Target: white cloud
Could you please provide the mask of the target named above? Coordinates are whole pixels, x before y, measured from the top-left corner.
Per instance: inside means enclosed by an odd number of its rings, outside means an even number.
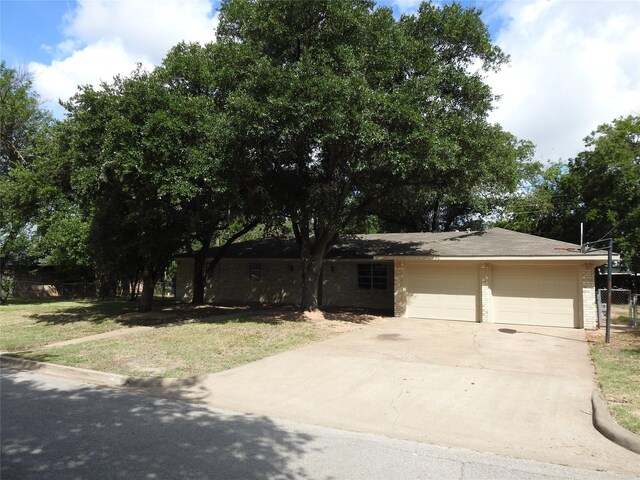
[[[636,1],[572,2],[552,0],[536,0],[525,2],[506,2],[500,12],[509,19],[497,35],[496,42],[503,50],[511,55],[511,64],[498,73],[489,75],[488,80],[496,93],[503,96],[491,118],[516,135],[533,141],[538,146],[537,157],[542,160],[568,159],[584,148],[582,139],[600,124],[607,123],[620,116],[640,113],[640,2]]]
[[[76,92],[79,85],[92,84],[97,86],[101,80],[109,81],[118,73],[130,73],[136,66],[136,61],[128,54],[120,40],[107,41],[101,40],[75,52],[70,56],[62,60],[54,60],[48,65],[33,62],[29,64],[29,68],[34,74],[34,80],[35,86],[43,101],[48,102],[56,102],[60,99],[66,100]]]
[[[55,103],[59,99],[66,100],[75,92],[78,85],[87,84],[97,85],[102,81],[109,81],[117,74],[129,74],[139,62],[148,67],[159,64],[169,49],[181,41],[206,43],[215,40],[216,17],[211,0],[134,0],[124,1],[102,0],[79,0],[74,9],[62,19],[64,38],[54,47],[50,48],[53,59],[50,64],[32,63],[28,65],[35,75],[35,87],[45,101]],[[49,107],[59,114],[61,110],[49,102]]]
[[[67,16],[64,31],[70,37],[77,38],[88,44],[105,39],[120,39],[133,56],[145,56],[155,63],[159,62],[169,49],[181,40],[204,42],[213,41],[217,20],[212,15],[212,4],[207,0],[146,0],[124,1],[102,0],[81,0],[77,9]]]

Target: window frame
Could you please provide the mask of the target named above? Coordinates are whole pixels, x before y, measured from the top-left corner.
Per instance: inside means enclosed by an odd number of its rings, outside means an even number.
[[[388,291],[388,264],[384,263],[375,263],[361,263],[357,264],[356,276],[358,290],[383,292],[384,291]]]

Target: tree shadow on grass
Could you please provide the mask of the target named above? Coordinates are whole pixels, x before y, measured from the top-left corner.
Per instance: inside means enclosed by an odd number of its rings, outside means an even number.
[[[2,375],[2,447],[1,476],[8,479],[62,478],[123,479],[143,478],[164,479],[278,479],[311,478],[299,461],[306,453],[313,451],[311,435],[285,430],[266,417],[228,414],[178,402],[140,396],[123,391],[90,386],[75,387],[72,391],[62,381],[59,387],[53,388],[38,381],[10,375]]]
[[[81,321],[99,324],[108,321],[114,321],[124,327],[131,326],[160,326],[178,322],[206,320],[210,318],[225,317],[244,314],[248,311],[248,307],[220,307],[212,305],[183,305],[172,303],[167,303],[158,306],[150,312],[136,312],[137,303],[123,300],[108,300],[106,301],[90,301],[80,302],[79,306],[57,309],[51,312],[41,313],[33,312],[27,315],[38,323],[49,325],[59,325],[70,324]]]
[[[155,326],[159,327],[188,322],[215,323],[243,323],[256,322],[274,324],[285,322],[303,322],[311,319],[310,315],[291,306],[287,307],[263,305],[198,305],[167,303],[150,312],[141,313],[136,311],[136,303],[121,300],[81,302],[81,306],[75,306],[44,313],[33,312],[27,315],[37,323],[48,325],[64,325],[82,321],[97,324],[109,321],[114,321],[123,327],[148,326]],[[317,312],[318,319],[356,324],[367,324],[382,316],[389,316],[391,312],[365,309],[350,309],[330,308]]]

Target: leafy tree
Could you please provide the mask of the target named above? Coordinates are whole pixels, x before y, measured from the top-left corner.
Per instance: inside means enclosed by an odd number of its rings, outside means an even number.
[[[32,77],[29,72],[6,67],[5,62],[0,60],[0,174],[7,175],[12,168],[30,165],[40,152],[41,140],[53,121],[51,115],[41,107],[37,93],[33,89]]]
[[[193,195],[183,210],[188,220],[188,228],[191,236],[187,241],[186,250],[194,255],[193,304],[204,303],[204,291],[207,279],[231,243],[258,225],[259,216],[265,212],[264,203],[259,201],[258,196],[246,172],[239,172],[234,164],[225,161],[225,157],[220,145],[226,134],[220,119],[225,106],[215,72],[224,67],[216,44],[202,45],[181,43],[172,49],[155,73],[167,87],[171,95],[193,102],[204,117],[207,128],[198,130],[200,136],[193,136],[190,142],[193,149],[197,148],[202,161],[198,170],[190,172],[190,180],[197,188],[197,194]],[[205,265],[209,249],[215,241],[223,240],[222,245],[208,266]]]
[[[534,148],[530,142],[518,140],[513,136],[496,125],[487,126],[486,140],[487,138],[486,152],[496,148],[504,150],[488,155],[484,163],[484,169],[471,172],[461,172],[454,181],[444,182],[438,186],[409,185],[398,189],[390,196],[373,205],[371,212],[379,217],[379,231],[390,232],[443,231],[470,229],[479,230],[485,225],[485,219],[503,206],[506,199],[511,197],[524,178],[529,178],[540,168],[539,164],[530,161]]]
[[[580,189],[587,231],[588,239],[595,239],[611,235],[623,255],[627,266],[636,272],[640,271],[640,115],[615,119],[612,123],[601,125],[584,140],[587,149],[579,153],[569,164],[570,175],[575,176]]]
[[[139,309],[144,312],[151,309],[155,282],[170,262],[173,255],[185,241],[187,217],[182,212],[189,200],[198,194],[198,188],[188,176],[195,170],[206,174],[206,163],[192,146],[202,133],[199,128],[205,113],[200,111],[198,103],[184,97],[171,95],[165,85],[152,74],[138,69],[128,78],[116,77],[112,84],[102,84],[100,91],[86,85],[65,105],[69,113],[66,127],[73,170],[72,185],[79,196],[85,211],[92,220],[89,236],[91,249],[105,279],[113,272],[136,268],[142,272],[143,289]]]
[[[0,62],[0,205],[0,289],[2,289],[4,272],[9,261],[29,261],[30,247],[38,236],[43,237],[45,228],[36,229],[36,218],[48,218],[50,213],[54,211],[50,206],[57,200],[53,190],[46,187],[48,180],[43,184],[44,176],[38,173],[51,155],[51,139],[55,124],[50,114],[41,108],[37,94],[33,89],[31,76],[28,72],[7,68],[4,62]],[[48,208],[44,207],[45,202],[49,203]]]
[[[628,116],[600,126],[585,139],[586,149],[566,164],[552,164],[537,177],[526,189],[524,193],[512,199],[506,210],[506,218],[501,224],[517,230],[575,243],[579,243],[581,221],[585,226],[585,241],[611,236],[615,242],[615,248],[622,252],[627,266],[637,273],[640,267],[640,116]]]
[[[390,8],[376,8],[373,2],[334,0],[302,2],[238,0],[222,3],[217,40],[227,62],[219,81],[227,102],[226,116],[234,136],[231,152],[236,162],[243,163],[247,171],[255,173],[276,210],[290,219],[301,250],[302,272],[302,309],[317,309],[321,262],[341,232],[371,210],[371,206],[407,185],[451,192],[467,178],[480,177],[497,162],[513,163],[512,150],[501,135],[494,146],[486,119],[494,97],[482,78],[482,70],[497,69],[507,58],[492,42],[478,11],[455,4],[439,7],[423,2],[417,14],[394,19]],[[472,66],[481,64],[480,71],[474,73]]]

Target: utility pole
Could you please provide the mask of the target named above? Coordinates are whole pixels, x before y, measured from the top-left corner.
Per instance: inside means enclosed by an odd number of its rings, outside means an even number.
[[[591,242],[587,242],[581,245],[581,252],[584,254],[596,250],[608,250],[607,276],[607,297],[606,322],[605,343],[610,343],[611,312],[612,275],[612,256],[613,240],[609,238],[607,239],[602,239]]]

